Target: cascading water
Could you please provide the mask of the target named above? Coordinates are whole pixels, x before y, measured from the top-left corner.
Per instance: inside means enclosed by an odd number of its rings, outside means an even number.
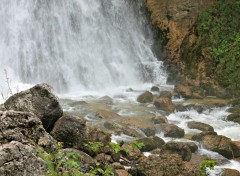
[[[83,90],[97,90],[112,87],[138,85],[148,82],[166,83],[166,76],[162,68],[162,63],[156,59],[151,49],[153,42],[152,33],[142,9],[144,1],[116,0],[16,0],[2,0],[0,4],[0,14],[1,18],[0,35],[0,70],[1,86],[3,87],[5,78],[4,69],[13,84],[23,84],[21,83],[34,84],[44,82],[51,84],[56,90],[64,92],[74,89]]]

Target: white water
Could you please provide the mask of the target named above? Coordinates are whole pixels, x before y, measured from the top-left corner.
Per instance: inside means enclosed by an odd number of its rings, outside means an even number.
[[[162,62],[158,61],[151,49],[153,42],[152,33],[142,7],[144,1],[114,0],[10,0],[1,0],[0,7],[0,72],[0,84],[3,92],[7,94],[4,70],[6,70],[7,74],[11,81],[11,89],[15,89],[16,86],[23,89],[37,83],[45,82],[50,84],[59,92],[64,93],[68,92],[76,95],[76,92],[84,91],[93,92],[106,90],[107,91],[121,87],[138,87],[146,83],[153,83],[166,84],[166,75],[162,68]]]

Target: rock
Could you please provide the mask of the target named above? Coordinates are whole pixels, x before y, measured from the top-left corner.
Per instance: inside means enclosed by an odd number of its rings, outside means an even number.
[[[240,141],[232,141],[231,143],[231,147],[233,152],[234,158],[240,157]]]
[[[116,172],[116,176],[132,176],[129,172],[123,169],[116,169],[115,172]]]
[[[159,92],[160,91],[159,87],[155,86],[154,85],[151,89],[152,92]]]
[[[87,105],[88,103],[84,101],[75,101],[71,103],[69,103],[69,106],[76,108],[80,107],[84,105]]]
[[[240,172],[238,170],[230,169],[223,169],[222,174],[221,172],[221,176],[240,176]]]
[[[162,150],[161,153],[167,153],[165,154],[169,153],[176,154],[180,155],[183,161],[190,161],[192,156],[192,154],[191,150],[187,144],[183,142],[169,142],[164,145]]]
[[[37,145],[38,145],[45,148],[46,149],[55,148],[56,141],[45,131],[39,118],[37,118],[34,114],[26,112],[7,111],[3,112],[0,111],[0,117],[1,121],[0,128],[0,144],[4,144],[8,143],[12,141],[17,141],[23,144],[36,146]]]
[[[207,124],[199,122],[193,121],[191,121],[187,123],[188,127],[191,129],[197,129],[203,131],[214,131],[214,128],[211,126]]]
[[[142,155],[141,151],[137,148],[133,148],[128,145],[123,144],[121,148],[120,154],[125,158],[131,161],[135,161],[142,156]],[[127,150],[128,152],[125,151]]]
[[[0,111],[6,111],[6,109],[4,105],[5,104],[0,104]]]
[[[85,135],[86,133],[86,138],[84,138],[88,140],[86,141],[95,142],[100,142],[104,144],[102,145],[106,145],[110,143],[111,141],[111,134],[104,131],[98,128],[91,127],[87,127],[86,131]]]
[[[160,96],[158,97],[162,98],[166,98],[171,99],[172,95],[173,94],[169,91],[161,91],[160,94]]]
[[[98,99],[99,102],[104,104],[111,105],[113,104],[113,99],[112,98],[108,96],[105,96]]]
[[[46,163],[41,159],[36,156],[35,153],[31,147],[26,145],[21,144],[20,142],[13,141],[7,144],[0,145],[0,175],[5,176],[45,176],[46,173],[48,168],[47,167]]]
[[[101,109],[97,112],[97,116],[101,119],[108,119],[106,120],[118,118],[121,116],[111,111],[103,109]]]
[[[116,169],[124,169],[124,166],[117,162],[113,162],[115,163],[112,163],[113,168]]]
[[[152,137],[141,138],[143,139],[138,139],[137,142],[144,143],[145,146],[141,149],[139,150],[142,152],[148,152],[157,148],[161,148],[165,143],[164,140],[156,136],[150,136]]]
[[[197,141],[202,141],[204,136],[209,135],[217,135],[217,133],[212,131],[206,131],[196,134],[194,134],[191,139]]]
[[[153,155],[152,155],[148,157],[144,157],[140,158],[139,163],[137,166],[129,170],[130,173],[134,176],[172,176],[177,175],[175,176],[186,175],[190,175],[187,170],[185,170],[183,162],[180,156],[175,154],[170,154],[168,155],[164,154],[159,156]]]
[[[162,127],[163,128],[164,136],[166,137],[179,138],[184,137],[185,131],[184,133],[184,129],[180,128],[177,126],[173,124],[162,124],[161,128]]]
[[[118,123],[124,126],[125,125],[129,127],[133,127],[134,128],[139,129],[144,132],[146,136],[151,136],[155,135],[156,130],[153,123],[151,123],[147,121],[143,118],[139,117],[132,117],[128,118],[123,118],[118,121]]]
[[[228,121],[232,121],[236,123],[239,123],[240,125],[240,113],[234,113],[229,115],[228,114],[227,119]]]
[[[228,112],[238,114],[240,114],[240,104],[238,105],[237,105],[233,107],[228,109]]]
[[[103,153],[99,154],[94,158],[98,161],[96,162],[103,163],[109,163],[107,164],[111,163],[115,163],[114,162],[111,156]]]
[[[203,147],[207,149],[212,151],[217,152],[225,157],[229,159],[232,159],[234,157],[240,157],[235,155],[234,156],[234,152],[232,148],[232,143],[231,139],[228,138],[224,136],[219,135],[207,135],[203,137],[202,141]],[[237,154],[236,152],[235,154]]]
[[[198,150],[198,146],[193,142],[185,142],[185,143],[190,149],[192,153],[194,153]]]
[[[182,84],[178,83],[180,84],[175,85],[175,92],[176,92],[182,96],[184,98],[191,98],[192,96],[192,91],[190,87],[186,85]]]
[[[167,98],[158,98],[158,99],[154,101],[154,105],[155,105],[157,109],[162,110],[168,112],[173,112],[175,109],[175,107],[172,102],[171,99]]]
[[[87,144],[86,131],[86,121],[82,118],[75,116],[70,115],[66,113],[64,113],[64,115],[56,122],[52,131],[51,130],[51,135],[58,141],[63,142],[64,147],[67,148],[83,148],[83,146],[86,142]]]
[[[152,119],[150,120],[152,120],[154,124],[158,124],[167,123],[168,121],[166,117],[162,116],[158,116],[156,117],[152,117]]]
[[[45,84],[39,84],[25,91],[23,91],[12,96],[4,103],[6,109],[9,110],[21,111],[34,113],[38,118],[40,118],[46,131],[50,132],[53,127],[54,123],[62,116],[63,112],[63,111],[60,105],[57,97],[53,94],[52,89],[49,85]]]
[[[153,101],[153,94],[151,92],[147,91],[145,92],[139,96],[138,95],[137,101],[141,103],[149,103]]]
[[[189,104],[187,105],[177,105],[176,107],[176,111],[178,111],[182,112],[192,110],[192,109],[198,111],[196,112],[201,113],[206,109],[210,108],[210,106],[203,105]]]

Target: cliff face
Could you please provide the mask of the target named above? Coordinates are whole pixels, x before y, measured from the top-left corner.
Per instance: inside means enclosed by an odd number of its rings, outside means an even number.
[[[197,25],[198,18],[200,14],[212,5],[216,4],[218,0],[146,0],[147,6],[151,14],[151,18],[153,25],[158,28],[162,38],[162,43],[165,47],[165,59],[167,63],[170,73],[174,73],[172,81],[178,82],[179,81],[191,86],[198,87],[198,92],[203,95],[215,95],[226,96],[226,92],[219,84],[218,80],[214,76],[213,68],[215,66],[210,55],[206,53],[204,48],[198,47],[196,53],[191,53],[196,46],[199,41],[199,37],[198,33],[195,29]],[[197,62],[192,62],[192,60],[197,60]],[[225,2],[233,2],[229,0]],[[200,54],[195,54],[200,52]]]

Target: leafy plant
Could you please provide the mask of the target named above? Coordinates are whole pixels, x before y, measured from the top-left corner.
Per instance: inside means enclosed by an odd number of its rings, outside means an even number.
[[[101,147],[102,147],[105,145],[101,142],[89,142],[88,144],[84,144],[85,146],[94,152],[96,152],[100,151]]]
[[[207,168],[211,169],[209,170],[214,170],[214,168],[217,164],[218,163],[214,160],[206,159],[200,164],[200,170],[203,174],[207,176],[208,175],[209,175],[207,171]]]
[[[145,146],[145,144],[141,142],[136,141],[132,141],[130,144],[130,146],[131,146],[133,150],[138,149],[140,150],[141,149]]]

